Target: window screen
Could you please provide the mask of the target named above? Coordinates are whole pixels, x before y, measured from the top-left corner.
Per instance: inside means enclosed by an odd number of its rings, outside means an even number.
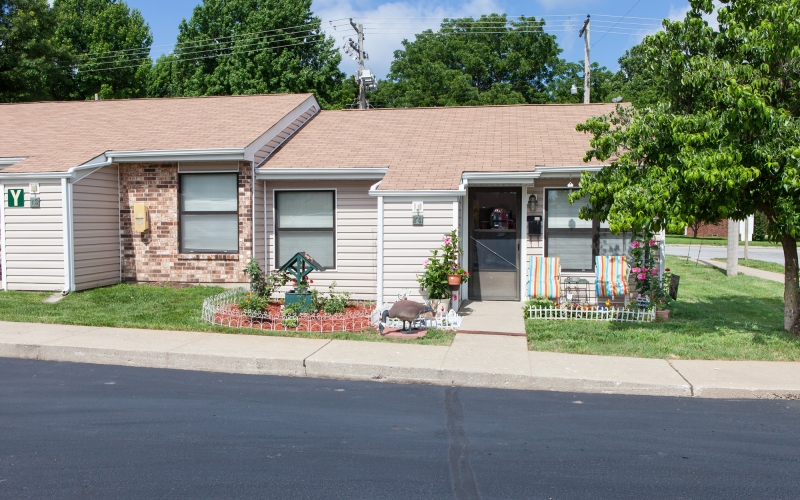
[[[335,208],[334,191],[277,191],[276,198],[277,267],[281,266],[298,252],[305,252],[326,268],[335,268]]]
[[[223,174],[180,174],[180,253],[238,253],[239,238],[238,223],[238,177],[236,173]]]
[[[591,271],[594,266],[594,254],[593,247],[595,231],[593,221],[585,221],[578,217],[580,208],[588,204],[588,200],[583,198],[570,205],[568,198],[571,190],[565,189],[548,189],[546,193],[546,255],[552,257],[559,257],[562,270],[567,271]]]

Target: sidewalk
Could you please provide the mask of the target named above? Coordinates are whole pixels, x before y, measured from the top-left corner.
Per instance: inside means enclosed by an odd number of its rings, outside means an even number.
[[[736,398],[800,398],[800,362],[704,361],[671,361],[651,359],[595,356],[528,351],[525,337],[472,334],[457,334],[451,346],[441,346],[188,332],[159,331],[41,324],[0,322],[0,357],[234,373],[308,377],[511,389],[646,395]]]
[[[781,283],[785,283],[785,277],[783,274],[761,270],[739,265],[738,268],[738,272],[748,276],[752,276]],[[716,267],[723,269],[727,269],[725,262],[709,260],[699,259],[700,263]]]

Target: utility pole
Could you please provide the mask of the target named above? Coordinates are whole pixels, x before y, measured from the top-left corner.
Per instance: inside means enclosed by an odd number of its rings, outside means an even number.
[[[590,15],[587,15],[587,17],[582,28],[579,33],[579,37],[584,37],[584,46],[585,52],[584,61],[585,67],[584,74],[584,104],[590,104],[590,79],[591,75],[590,62]]]
[[[367,109],[365,83],[362,77],[364,70],[364,39],[363,24],[355,24],[351,18],[349,22],[358,35],[358,41],[355,45],[352,39],[349,40],[351,46],[357,54],[357,61],[359,65],[359,69],[356,78],[359,88],[359,109],[363,110]]]
[[[726,271],[728,277],[734,277],[738,275],[738,253],[739,231],[739,222],[732,219],[728,219],[727,244],[727,254]]]

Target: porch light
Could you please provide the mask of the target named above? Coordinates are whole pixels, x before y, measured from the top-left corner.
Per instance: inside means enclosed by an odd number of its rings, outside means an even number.
[[[531,194],[529,197],[528,206],[528,210],[532,212],[535,212],[537,207],[538,201],[538,196],[535,194]]]

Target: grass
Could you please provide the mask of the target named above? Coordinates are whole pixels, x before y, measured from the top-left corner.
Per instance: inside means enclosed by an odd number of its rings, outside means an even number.
[[[755,259],[739,259],[738,262],[739,265],[761,270],[784,274],[785,272],[785,267],[783,264]],[[713,258],[714,261],[726,262],[727,258]]]
[[[783,284],[743,275],[727,279],[724,270],[701,265],[676,257],[667,257],[667,266],[681,278],[678,300],[674,305],[668,322],[630,323],[579,321],[526,321],[530,350],[655,358],[757,360],[800,360],[800,339],[783,330]]]
[[[721,246],[727,246],[727,238],[721,237],[702,237],[694,238],[690,236],[676,235],[666,235],[666,244],[681,245],[692,245]],[[767,241],[751,241],[748,246],[769,247],[781,247],[780,243],[778,243]],[[744,242],[740,241],[738,245],[743,246]]]
[[[242,328],[234,328],[212,325],[201,321],[202,300],[225,290],[218,287],[196,287],[178,288],[163,286],[121,284],[70,294],[55,304],[42,303],[49,293],[20,292],[0,292],[0,321],[27,322],[97,326],[226,333],[273,336],[334,339],[389,342],[408,342],[433,345],[449,345],[454,337],[453,333],[431,329],[423,339],[391,339],[382,337],[375,331],[356,333],[341,332],[329,333],[295,332],[272,332]]]

